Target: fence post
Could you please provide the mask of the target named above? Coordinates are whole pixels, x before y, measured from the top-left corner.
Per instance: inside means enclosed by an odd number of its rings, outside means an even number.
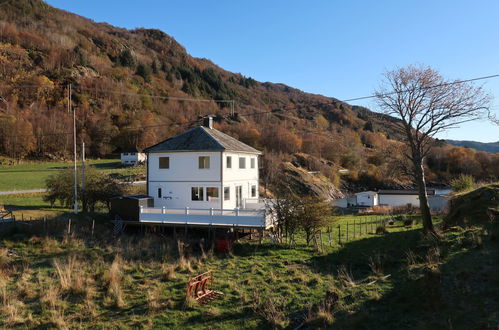
[[[69,217],[68,221],[67,234],[70,235],[71,233],[71,220]]]
[[[346,227],[346,242],[350,241],[349,240],[349,223],[347,220]]]
[[[338,240],[340,246],[341,244],[341,227],[342,226],[338,225]]]
[[[353,226],[353,237],[355,240],[356,236],[356,220],[354,217]]]
[[[332,228],[328,227],[328,238],[329,246],[332,247],[331,231],[331,229]]]
[[[93,238],[94,234],[95,222],[94,218],[92,221],[91,234],[91,238]]]

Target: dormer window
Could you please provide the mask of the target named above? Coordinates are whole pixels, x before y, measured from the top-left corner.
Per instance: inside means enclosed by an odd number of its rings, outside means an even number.
[[[199,159],[199,169],[209,169],[210,167],[210,157],[208,156],[200,156]]]

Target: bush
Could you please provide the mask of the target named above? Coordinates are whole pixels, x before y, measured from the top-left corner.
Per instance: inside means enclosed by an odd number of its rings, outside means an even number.
[[[77,175],[78,183],[78,199],[83,205],[83,211],[95,211],[95,207],[97,203],[101,203],[110,208],[110,198],[123,195],[127,186],[119,182],[108,175],[96,171],[92,166],[86,167],[85,178],[85,183],[83,188],[81,184],[81,175]],[[44,200],[49,202],[53,206],[57,200],[61,205],[70,208],[73,202],[74,185],[73,170],[69,168],[49,177],[46,182],[47,193]]]
[[[473,177],[469,175],[462,174],[457,178],[452,180],[451,183],[451,188],[456,192],[467,191],[471,190],[475,188],[475,182]]]

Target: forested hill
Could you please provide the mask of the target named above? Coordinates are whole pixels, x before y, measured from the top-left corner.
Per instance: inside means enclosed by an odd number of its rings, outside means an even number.
[[[495,142],[486,143],[474,141],[469,141],[463,140],[465,141],[457,140],[451,140],[447,139],[446,142],[452,145],[465,147],[467,148],[471,148],[479,151],[483,151],[491,153],[499,153],[499,141]]]
[[[65,158],[72,151],[72,116],[67,107],[68,84],[72,89],[72,107],[76,109],[78,140],[84,140],[91,156],[99,157],[133,146],[143,148],[198,124],[203,115],[216,114],[218,128],[265,152],[263,176],[271,178],[273,167],[285,163],[297,170],[319,171],[333,183],[339,184],[338,170],[341,166],[349,169],[349,176],[342,179],[351,186],[372,186],[406,184],[406,180],[397,169],[401,155],[400,137],[393,128],[394,119],[323,96],[306,93],[282,84],[262,83],[243,75],[226,71],[206,59],[193,58],[170,36],[160,30],[142,29],[128,30],[93,21],[52,7],[40,0],[0,0],[0,150],[0,154],[15,158]],[[430,180],[444,181],[464,169],[446,160],[454,148],[443,146],[438,148],[438,155],[429,155]],[[473,174],[485,178],[494,175],[494,159],[468,155],[476,164]],[[236,115],[230,115],[232,106]]]

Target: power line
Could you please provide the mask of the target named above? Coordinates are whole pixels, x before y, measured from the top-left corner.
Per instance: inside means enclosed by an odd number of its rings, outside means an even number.
[[[81,90],[100,92],[106,92],[115,94],[135,96],[145,96],[162,99],[167,99],[183,101],[211,102],[220,103],[234,103],[234,100],[216,100],[178,97],[164,96],[159,95],[124,92],[106,89],[100,90],[95,89],[78,87]],[[451,82],[434,85],[426,87],[418,88],[422,90],[463,83],[494,78],[499,77],[499,74],[485,76],[472,78],[464,80],[459,80]],[[284,111],[298,110],[296,107],[295,108],[281,109],[275,109],[268,111],[260,111],[251,113],[241,114],[244,116],[250,116],[264,114],[285,112]],[[52,85],[27,85],[9,86],[13,88],[44,88],[65,87],[65,85],[57,84]],[[29,136],[40,137],[74,134],[71,132],[63,132],[61,133],[34,134],[9,136],[10,137],[25,137]],[[378,95],[369,95],[366,96],[342,100],[337,100],[341,102],[349,102],[353,101],[374,98]],[[136,128],[121,128],[121,130],[138,130],[148,128],[161,127],[166,125],[164,124],[160,124],[158,125],[153,125],[143,126]],[[176,122],[171,122],[170,125],[189,125],[200,121],[200,119],[184,123]],[[250,105],[239,104],[239,106],[248,108],[261,109]],[[392,92],[381,94],[381,96],[393,95],[400,92]],[[227,117],[231,115],[226,115],[223,117]]]
[[[495,74],[493,75],[485,76],[474,78],[463,80],[459,80],[451,82],[434,85],[426,87],[418,88],[416,89],[419,90],[423,90],[435,88],[440,87],[469,82],[488,79],[499,77],[499,74]],[[366,99],[375,98],[379,96],[387,96],[396,94],[401,92],[392,91],[394,92],[385,93],[378,95],[372,95],[354,98],[344,100],[340,100],[343,102],[347,102],[361,100]],[[407,90],[403,92],[406,92],[410,90]]]

